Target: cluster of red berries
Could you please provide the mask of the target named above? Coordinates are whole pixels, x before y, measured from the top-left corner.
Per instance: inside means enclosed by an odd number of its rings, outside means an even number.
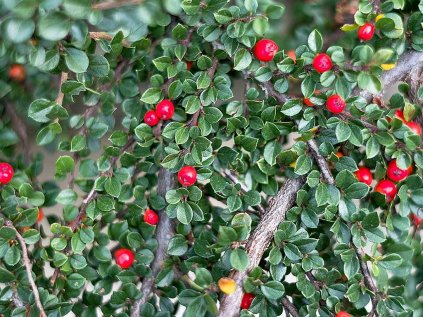
[[[375,187],[375,191],[380,193],[386,196],[386,202],[391,202],[395,197],[397,193],[397,189],[394,182],[399,182],[405,180],[412,172],[412,167],[410,166],[405,170],[401,169],[397,166],[396,159],[390,161],[387,168],[387,175],[388,179],[380,180]],[[373,180],[373,176],[370,170],[366,167],[360,167],[355,173],[356,178],[360,181],[370,186]]]
[[[5,162],[1,162],[0,165],[0,184],[8,184],[12,179],[14,175],[14,171],[13,167],[9,164]]]
[[[395,113],[395,117],[397,118],[410,128],[414,133],[420,136],[422,135],[422,129],[421,125],[414,121],[406,121],[405,117],[404,116],[403,111],[398,109]],[[388,118],[388,122],[392,120]]]
[[[156,105],[156,109],[154,110],[149,110],[145,113],[144,117],[144,121],[147,125],[152,126],[154,126],[158,124],[160,120],[168,120],[172,118],[174,114],[175,110],[175,109],[174,105],[172,101],[168,99],[164,99]]]

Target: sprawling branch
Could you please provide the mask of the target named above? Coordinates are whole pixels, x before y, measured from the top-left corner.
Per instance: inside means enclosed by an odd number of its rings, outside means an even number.
[[[130,317],[139,317],[141,308],[148,300],[154,288],[155,280],[162,267],[162,265],[167,256],[167,251],[169,242],[175,232],[175,222],[167,216],[165,209],[158,212],[160,218],[156,230],[156,238],[158,242],[158,247],[155,253],[154,261],[152,262],[151,267],[152,274],[144,279],[141,288],[142,297],[134,303]],[[159,171],[158,180],[158,186],[157,191],[158,195],[164,198],[167,192],[175,187],[176,184],[175,175],[166,169],[162,167]]]
[[[288,314],[294,317],[300,317],[300,315],[298,311],[295,306],[291,303],[287,297],[283,297],[282,300],[282,304],[288,316]]]
[[[372,310],[369,316],[378,316],[376,310],[377,305],[378,301],[376,296],[378,291],[375,285],[368,268],[365,259],[364,260],[365,255],[364,251],[353,244],[356,253],[359,260],[360,264],[361,271],[364,277],[364,282],[368,289],[374,293],[374,296],[371,296],[372,306]],[[334,185],[335,181],[325,158],[319,153],[317,145],[314,140],[307,141],[307,143],[312,155],[316,162],[322,174],[323,179],[329,184]]]
[[[288,179],[279,190],[276,196],[270,202],[261,220],[251,236],[248,239],[246,245],[246,251],[249,258],[249,264],[246,270],[242,272],[233,270],[230,276],[237,284],[237,289],[232,295],[226,295],[222,297],[218,317],[235,317],[239,316],[241,299],[243,295],[243,283],[249,271],[258,266],[263,255],[273,238],[273,236],[279,225],[285,218],[286,212],[291,208],[295,201],[296,193],[300,190],[304,183],[304,178]]]
[[[22,257],[23,263],[25,267],[29,283],[33,293],[34,297],[35,303],[40,312],[40,317],[48,317],[44,310],[43,305],[42,305],[39,292],[32,275],[32,265],[28,255],[28,250],[24,239],[17,229],[15,227],[12,221],[5,217],[4,215],[0,214],[0,215],[4,220],[4,224],[8,227],[13,229],[16,233],[16,237],[21,247],[22,253]]]
[[[122,7],[126,6],[130,6],[142,4],[145,0],[111,0],[113,1],[108,1],[97,3],[92,5],[92,9],[99,10],[108,10]]]

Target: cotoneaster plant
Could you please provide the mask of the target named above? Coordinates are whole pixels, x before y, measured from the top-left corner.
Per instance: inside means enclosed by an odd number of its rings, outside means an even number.
[[[422,89],[423,43],[423,3],[417,0],[321,1],[284,1],[268,0],[97,0],[0,1],[0,317],[98,317],[254,317],[300,316],[343,317],[423,316],[423,267],[421,229],[423,201]]]

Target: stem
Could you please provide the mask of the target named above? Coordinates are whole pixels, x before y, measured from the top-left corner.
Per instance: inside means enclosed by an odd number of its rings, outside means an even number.
[[[110,1],[97,3],[92,5],[92,9],[99,10],[108,10],[125,6],[131,6],[141,4],[145,1],[143,0],[123,0],[119,1]]]
[[[65,83],[68,78],[68,73],[66,72],[62,72],[61,74],[59,87],[58,89],[58,93],[55,101],[58,105],[62,106],[64,97],[64,94],[61,90],[63,84]]]
[[[12,221],[5,217],[6,216],[0,215],[4,220],[7,227],[14,229],[16,233],[16,237],[21,247],[22,251],[22,260],[25,267],[29,283],[33,293],[36,305],[40,312],[40,317],[47,317],[47,316],[42,305],[39,292],[32,275],[32,265],[28,255],[28,250],[24,239],[17,229],[15,227]]]
[[[282,304],[286,313],[291,315],[294,317],[300,317],[300,315],[297,309],[296,308],[289,300],[285,295],[282,299]]]
[[[158,211],[159,217],[159,222],[156,229],[156,237],[158,244],[154,259],[151,265],[151,269],[152,273],[151,276],[144,278],[141,288],[142,297],[134,302],[130,316],[133,317],[139,317],[140,315],[141,308],[148,300],[153,290],[156,278],[162,267],[163,263],[167,256],[167,250],[170,239],[172,238],[175,232],[175,222],[167,216],[165,210]],[[175,175],[168,170],[162,167],[159,171],[157,192],[159,196],[164,198],[167,192],[175,187],[176,183]]]

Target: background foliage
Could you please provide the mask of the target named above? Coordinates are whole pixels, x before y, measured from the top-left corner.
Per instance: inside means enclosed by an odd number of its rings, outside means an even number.
[[[40,305],[48,316],[133,316],[158,317],[173,316],[185,306],[185,316],[233,316],[224,309],[238,310],[241,293],[225,296],[217,283],[222,277],[246,275],[236,287],[256,296],[249,310],[242,310],[241,316],[277,316],[287,312],[294,316],[333,316],[342,309],[354,316],[423,316],[421,300],[423,272],[419,228],[409,221],[409,214],[419,215],[423,206],[422,153],[421,137],[395,116],[395,110],[403,109],[405,120],[420,122],[422,90],[419,83],[409,78],[423,60],[406,52],[423,50],[423,4],[417,0],[359,1],[319,1],[221,0],[128,0],[93,3],[83,0],[5,0],[0,3],[1,24],[0,41],[0,145],[2,161],[11,163],[15,171],[12,182],[1,186],[0,210],[0,313],[4,316],[40,316]],[[361,164],[372,169],[376,182],[385,178],[388,162],[395,158],[401,169],[413,165],[413,174],[397,185],[397,199],[387,204],[384,196],[356,179],[354,173]],[[261,241],[265,247],[258,258],[248,244],[258,241],[252,233],[273,220],[263,216],[280,202],[283,223]],[[142,122],[144,114],[164,98],[172,99],[177,109],[172,119],[151,127]],[[251,52],[257,40],[266,36],[279,43],[279,51],[271,63],[260,63]],[[186,188],[179,185],[174,176],[184,164],[197,167],[197,184]],[[121,269],[114,261],[113,252],[122,246],[135,252],[135,262],[130,269]],[[335,67],[320,75],[310,65],[319,51],[330,55]],[[340,115],[331,114],[325,107],[326,98],[335,93],[344,98],[348,107]],[[369,20],[376,24],[376,34],[370,42],[359,42],[356,28]],[[390,99],[379,98],[385,84],[392,78],[405,80]],[[161,220],[157,227],[144,223],[143,214],[148,207],[158,212]],[[43,166],[43,156],[33,143],[57,157],[55,166]],[[37,180],[43,169],[55,169],[55,178],[44,183]],[[24,78],[11,77],[10,66],[24,65]],[[44,221],[36,222],[40,207],[53,207]],[[284,185],[295,180],[299,191]],[[306,107],[303,98],[309,98],[315,107]],[[224,298],[237,301],[236,305],[225,305]],[[256,260],[256,268],[245,271]]]

